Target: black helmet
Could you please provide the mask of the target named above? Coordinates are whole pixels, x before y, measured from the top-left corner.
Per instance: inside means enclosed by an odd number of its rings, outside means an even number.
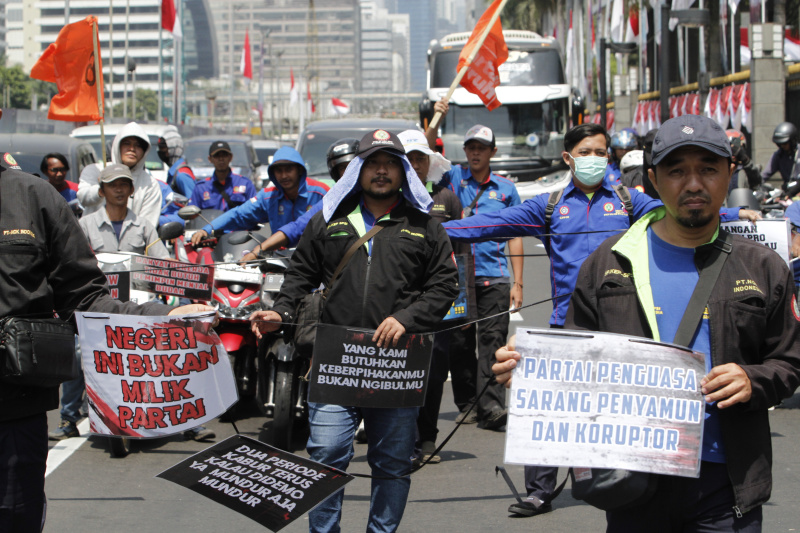
[[[359,147],[359,140],[354,138],[344,138],[338,140],[331,145],[328,150],[326,156],[329,173],[334,181],[338,181],[340,176],[335,172],[335,168],[339,165],[344,163],[348,163],[355,158],[357,152]]]
[[[797,141],[797,129],[791,122],[781,122],[775,129],[772,138],[773,143],[778,144],[782,144],[787,142],[791,142],[793,146]]]

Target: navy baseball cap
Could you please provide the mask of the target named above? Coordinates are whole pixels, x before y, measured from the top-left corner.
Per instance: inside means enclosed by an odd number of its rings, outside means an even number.
[[[395,134],[381,129],[379,129],[365,134],[359,143],[359,149],[357,156],[363,159],[367,159],[373,153],[380,150],[384,150],[394,155],[401,156],[405,155],[405,151],[402,143]]]
[[[715,121],[707,117],[696,115],[684,115],[667,120],[660,126],[653,142],[652,151],[652,163],[655,167],[668,155],[676,149],[685,146],[696,146],[707,150],[721,157],[732,159],[730,144],[724,129]]]

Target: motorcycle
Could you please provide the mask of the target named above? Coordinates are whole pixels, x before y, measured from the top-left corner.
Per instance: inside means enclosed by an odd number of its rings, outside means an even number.
[[[265,439],[266,443],[290,452],[296,425],[303,425],[307,420],[307,382],[306,378],[311,362],[299,353],[292,344],[286,342],[281,331],[264,336],[259,347],[257,362],[258,366],[256,396],[258,407],[266,417],[272,418],[272,426]],[[288,268],[292,250],[270,252],[259,266],[264,273],[261,302],[264,309],[271,309],[282,285],[284,274]]]

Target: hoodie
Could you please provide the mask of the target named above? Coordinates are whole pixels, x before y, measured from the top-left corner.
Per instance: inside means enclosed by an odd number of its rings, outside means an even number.
[[[120,150],[120,141],[127,137],[136,137],[144,141],[147,147],[141,160],[130,169],[134,184],[134,193],[128,204],[128,208],[139,216],[149,221],[154,227],[158,226],[161,211],[162,197],[160,187],[156,181],[145,168],[145,163],[147,154],[151,148],[149,139],[143,128],[135,122],[131,122],[123,127],[113,140],[111,152],[111,159],[113,163],[121,163]],[[98,210],[104,206],[104,201],[99,195],[99,175],[104,167],[102,162],[85,167],[81,174],[78,192],[78,198],[84,207],[84,213],[89,214]]]
[[[307,171],[301,155],[293,147],[282,147],[273,155],[273,162],[268,169],[268,176],[271,184],[248,201],[234,209],[229,210],[202,228],[209,236],[213,230],[227,231],[246,230],[253,228],[258,224],[269,222],[273,231],[299,218],[321,200],[329,190],[328,186],[321,182],[307,177]],[[287,162],[295,163],[301,167],[298,196],[294,201],[287,198],[275,178],[273,166],[283,164]]]

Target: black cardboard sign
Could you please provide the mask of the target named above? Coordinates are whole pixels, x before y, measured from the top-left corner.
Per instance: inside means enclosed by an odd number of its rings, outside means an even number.
[[[135,290],[139,290],[197,300],[210,301],[213,289],[214,267],[170,260],[134,255],[131,258],[131,287]]]
[[[308,401],[348,406],[389,408],[422,406],[424,402],[432,353],[433,334],[410,334],[402,336],[396,346],[380,348],[371,340],[375,331],[323,324],[317,326]]]
[[[156,476],[188,488],[257,522],[271,531],[279,531],[345,486],[353,477],[341,471],[310,460],[280,450],[253,439],[239,435],[235,435],[186,459]]]
[[[129,301],[130,297],[130,272],[126,271],[120,271],[116,272],[105,272],[107,279],[111,296],[114,299],[122,301]]]

